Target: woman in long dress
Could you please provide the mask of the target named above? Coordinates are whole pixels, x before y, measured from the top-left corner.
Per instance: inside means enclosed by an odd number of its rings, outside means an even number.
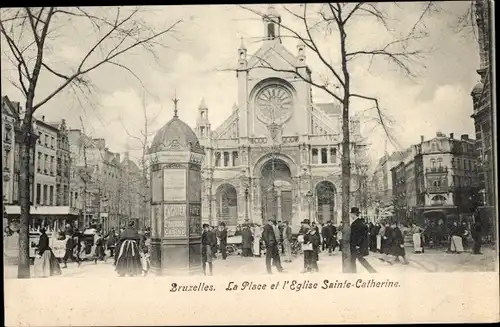
[[[35,277],[39,277],[44,278],[61,274],[61,269],[59,264],[49,245],[49,239],[44,228],[40,228],[40,233],[41,233],[37,249],[37,256],[35,259],[35,266],[34,264],[35,272]]]
[[[253,232],[253,255],[256,256],[260,257],[261,255],[260,246],[262,234],[262,230],[260,226],[257,223],[254,227]]]
[[[453,253],[461,253],[464,251],[462,241],[462,237],[464,233],[463,228],[463,227],[456,222],[453,222],[453,227],[450,233],[450,252]]]
[[[126,229],[121,233],[120,238],[120,245],[118,252],[116,263],[116,270],[121,277],[127,275],[131,276],[142,275],[142,266],[140,252],[139,247],[139,243],[141,238],[138,232],[134,227],[134,223],[135,222],[131,221]]]
[[[412,233],[413,245],[414,249],[414,253],[422,253],[423,251],[422,243],[421,240],[422,236],[421,235],[422,229],[414,223],[413,223],[411,228],[410,231],[411,235]]]

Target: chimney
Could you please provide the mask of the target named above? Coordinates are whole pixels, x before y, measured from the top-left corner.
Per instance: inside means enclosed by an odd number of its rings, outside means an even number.
[[[454,133],[450,133],[450,139],[454,139]]]
[[[422,135],[420,136],[421,142],[422,144],[424,141],[424,135]]]
[[[461,140],[469,140],[469,135],[468,134],[465,134],[461,135]]]

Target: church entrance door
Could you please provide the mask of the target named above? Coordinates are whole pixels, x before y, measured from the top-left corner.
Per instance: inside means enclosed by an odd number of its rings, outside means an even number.
[[[262,204],[262,218],[264,223],[268,219],[274,219],[277,221],[287,221],[292,222],[292,204],[293,200],[292,195],[292,180],[290,168],[288,166],[282,159],[272,158],[264,164],[262,168],[260,186],[261,184]]]

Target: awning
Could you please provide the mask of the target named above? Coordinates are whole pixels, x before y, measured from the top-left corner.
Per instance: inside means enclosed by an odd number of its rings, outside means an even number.
[[[68,206],[30,206],[30,215],[71,215],[76,216],[80,215],[80,210],[76,208]],[[5,205],[5,210],[8,215],[20,215],[20,206],[12,205]]]

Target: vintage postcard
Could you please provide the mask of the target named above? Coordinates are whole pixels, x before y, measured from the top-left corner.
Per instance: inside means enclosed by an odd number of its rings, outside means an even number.
[[[5,322],[6,326],[42,326],[308,324],[499,322],[497,146],[493,0],[466,1],[378,2],[91,7],[6,7],[0,9],[3,236]]]

